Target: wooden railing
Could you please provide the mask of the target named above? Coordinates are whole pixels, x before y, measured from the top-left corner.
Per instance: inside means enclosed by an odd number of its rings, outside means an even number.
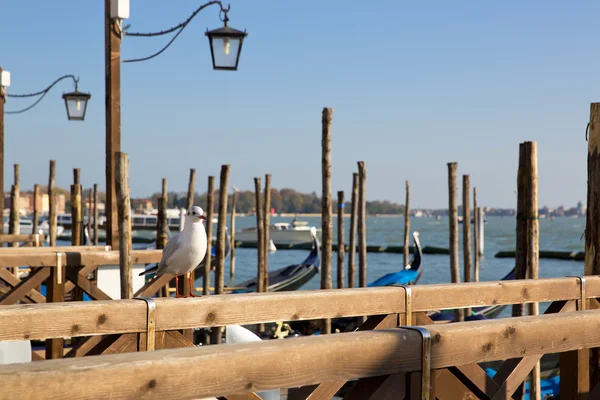
[[[41,234],[0,234],[0,244],[7,243],[11,244],[14,243],[22,243],[27,246],[41,246],[45,239],[45,235]],[[0,251],[4,249],[5,248],[0,248]]]
[[[403,327],[372,332],[357,332],[232,345],[108,355],[78,359],[53,360],[31,363],[0,366],[0,380],[3,384],[0,399],[21,399],[57,398],[98,399],[112,398],[127,399],[152,398],[184,399],[223,396],[229,399],[256,398],[253,392],[273,389],[318,386],[311,392],[310,399],[328,399],[333,395],[328,388],[342,384],[351,379],[358,379],[352,390],[343,398],[380,398],[391,394],[395,398],[448,399],[455,398],[486,399],[508,399],[543,354],[556,353],[569,354],[600,346],[600,335],[594,327],[600,325],[600,310],[561,313],[560,314],[423,326],[418,329]],[[506,360],[494,378],[485,375],[476,362]],[[581,397],[561,391],[561,398],[576,399]],[[597,398],[599,389],[595,387],[589,398]],[[192,303],[194,300],[176,300],[171,303]],[[460,389],[464,397],[456,397]],[[236,295],[225,300],[230,303]]]

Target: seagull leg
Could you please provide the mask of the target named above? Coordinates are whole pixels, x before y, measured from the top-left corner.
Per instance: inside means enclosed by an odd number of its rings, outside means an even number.
[[[189,284],[189,295],[186,297],[199,297],[194,294],[194,290],[195,291],[193,278],[194,278],[194,271],[190,272],[188,276]]]
[[[176,298],[180,298],[184,297],[183,295],[179,295],[178,290],[178,275],[175,275],[176,284],[175,285],[176,293],[175,291],[176,295]]]

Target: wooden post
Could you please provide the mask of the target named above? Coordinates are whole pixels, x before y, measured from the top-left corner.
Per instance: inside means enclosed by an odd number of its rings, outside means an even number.
[[[344,261],[345,249],[344,238],[345,234],[344,225],[344,210],[345,206],[344,195],[344,191],[338,191],[338,197],[337,199],[338,203],[337,228],[338,226],[337,233],[338,244],[337,249],[337,288],[344,288]]]
[[[356,274],[355,269],[356,240],[357,232],[358,206],[358,194],[359,178],[358,173],[353,173],[351,201],[351,208],[350,227],[349,238],[348,269],[348,288],[355,288],[355,278]]]
[[[51,272],[46,281],[47,286],[46,303],[59,302],[64,302],[65,296],[64,297],[65,286],[66,268],[64,264],[60,266],[53,267],[49,268]],[[45,358],[50,359],[63,358],[64,340],[63,338],[58,338],[54,339],[47,339],[45,342]]]
[[[71,201],[71,244],[74,246],[80,246],[83,239],[81,235],[82,229],[82,196],[80,180],[80,169],[76,168],[73,170],[74,174],[74,184],[70,185]],[[80,287],[75,286],[72,291],[72,297],[73,301],[83,301],[83,291]],[[76,343],[80,338],[73,338]]]
[[[457,163],[455,162],[447,163],[448,169],[449,208],[449,240],[451,279],[452,283],[460,283],[459,257],[458,242],[458,224],[457,191],[456,183]],[[464,309],[456,309],[455,314],[455,321],[464,321]]]
[[[515,261],[515,279],[526,279],[527,275],[526,253],[527,243],[527,226],[525,217],[526,215],[526,196],[527,198],[526,172],[528,162],[526,154],[526,147],[525,143],[520,143],[519,148],[519,155],[517,177],[517,196],[516,219],[516,238]],[[525,315],[525,304],[514,304],[512,307],[512,317]],[[479,223],[484,223],[480,218],[478,214]]]
[[[477,191],[475,186],[473,189],[473,204],[474,232],[473,236],[474,240],[474,247],[473,251],[474,265],[474,281],[479,283],[479,264],[480,256],[478,250],[478,238],[479,232],[478,228],[479,224],[478,212],[477,203]]]
[[[257,262],[257,293],[266,292],[264,285],[265,280],[263,275],[265,271],[264,268],[264,251],[263,240],[264,236],[263,232],[264,226],[263,227],[264,220],[262,214],[263,211],[261,203],[261,177],[254,177],[255,189],[255,209],[257,225]],[[258,324],[258,332],[264,332],[264,324]]]
[[[158,206],[157,204],[158,212],[156,218],[156,249],[164,249],[169,239],[167,232],[168,227],[167,220],[167,199],[168,195],[167,190],[167,178],[162,178],[161,194],[158,200]],[[169,283],[167,283],[161,290],[162,297],[170,297],[169,290]]]
[[[167,186],[168,182],[166,178],[162,178],[162,187],[161,196],[158,200],[157,225],[157,249],[163,249],[166,244],[168,240],[167,231],[168,227],[166,214],[168,197]]]
[[[34,196],[33,207],[33,227],[32,232],[33,234],[37,234],[39,229],[38,224],[39,213],[39,209],[38,205],[39,205],[38,199],[40,195],[39,190],[40,189],[39,184],[34,184],[34,191],[33,198]]]
[[[0,88],[0,208],[3,219],[4,217],[4,131],[5,127],[4,120],[4,106],[6,98],[5,99],[6,94],[4,89]],[[4,234],[4,225],[3,222],[0,226],[0,234]],[[4,247],[4,243],[0,242],[0,247]],[[0,66],[0,73],[2,72],[2,68]]]
[[[366,287],[367,273],[367,253],[366,249],[367,245],[366,240],[366,169],[364,161],[358,161],[359,179],[359,186],[358,197],[359,201],[358,214],[358,231],[359,253],[359,287]]]
[[[89,241],[89,245],[92,245],[93,239],[92,219],[93,215],[92,213],[93,195],[93,189],[89,188],[88,194],[87,207],[87,227],[90,243]]]
[[[50,160],[49,173],[48,195],[49,199],[49,246],[56,246],[57,219],[56,210],[55,185],[56,160]]]
[[[105,98],[106,110],[105,114],[106,122],[106,197],[105,209],[107,221],[106,226],[106,244],[114,247],[118,242],[118,222],[116,210],[115,173],[115,163],[116,153],[121,150],[121,87],[120,83],[121,79],[121,35],[116,21],[111,18],[111,0],[105,0]]]
[[[167,230],[168,230],[167,218],[166,214],[168,197],[167,186],[168,182],[166,178],[162,178],[161,195],[158,200],[157,210],[158,208],[157,217],[156,249],[164,249],[165,246],[168,240]],[[166,284],[162,289],[162,297],[170,297],[169,290],[169,284]]]
[[[14,163],[14,187],[15,188],[11,187],[11,204],[9,218],[9,234],[20,234],[20,217],[19,213],[20,207],[20,182],[19,165]],[[18,247],[20,243],[14,242],[10,245],[13,247]],[[15,276],[17,276],[18,268],[13,268]]]
[[[72,221],[71,230],[71,244],[75,246],[81,245],[82,241],[81,233],[82,223],[82,209],[80,175],[80,169],[76,168],[73,170],[74,174],[74,184],[70,186],[71,192],[71,217]]]
[[[230,285],[232,286],[234,285],[235,265],[235,229],[236,209],[237,191],[234,187],[234,191],[232,196],[231,217],[231,221],[230,226],[231,224],[230,241],[231,239],[230,246]]]
[[[324,108],[322,112],[322,210],[321,227],[322,240],[321,263],[321,289],[332,289],[332,225],[331,162],[331,131],[333,108]],[[331,319],[322,319],[320,333],[325,334],[331,333]]]
[[[13,234],[15,235],[20,234],[20,230],[19,205],[20,201],[19,196],[19,189],[18,185],[14,184],[11,187],[11,202],[9,220],[9,234]],[[18,247],[20,243],[16,242],[11,243],[11,247]],[[18,267],[13,268],[13,272],[17,277]]]
[[[463,183],[462,187],[463,197],[462,201],[463,219],[463,244],[464,282],[472,282],[472,268],[471,245],[471,220],[470,197],[470,179],[469,175],[463,175]],[[465,315],[471,315],[471,308],[465,308]]]
[[[132,246],[131,233],[130,200],[129,179],[128,175],[129,163],[127,153],[117,152],[115,176],[115,181],[119,227],[119,251],[120,271],[121,293],[121,299],[129,299],[133,297],[132,280],[132,269],[131,250]]]
[[[207,296],[210,295],[210,277],[212,258],[212,236],[213,226],[212,222],[214,211],[214,176],[209,176],[208,179],[207,204],[206,208],[207,212],[207,240],[209,244],[207,247],[207,253],[205,257],[205,261],[203,285],[203,295]]]
[[[408,265],[409,261],[409,253],[410,255],[409,249],[410,241],[409,243],[410,229],[410,181],[406,179],[405,184],[405,199],[404,222],[404,247],[403,251],[404,259],[404,266]]]
[[[226,246],[225,242],[226,238],[227,207],[228,197],[228,181],[230,165],[222,165],[221,168],[219,194],[219,206],[217,231],[216,250],[215,285],[215,294],[220,295],[224,293],[225,250]],[[213,327],[212,331],[211,344],[220,344],[222,335],[222,327]]]
[[[265,174],[264,201],[264,223],[263,236],[264,234],[263,243],[263,266],[264,270],[263,277],[264,281],[263,286],[265,292],[268,291],[269,283],[268,270],[269,272],[269,259],[270,223],[271,194],[271,174]]]
[[[194,191],[196,175],[196,170],[193,168],[190,169],[190,174],[188,186],[187,203],[187,209],[188,209],[194,205]]]
[[[94,245],[98,245],[99,241],[98,236],[98,219],[99,215],[98,210],[97,204],[98,206],[98,185],[94,183],[93,188],[93,226]]]

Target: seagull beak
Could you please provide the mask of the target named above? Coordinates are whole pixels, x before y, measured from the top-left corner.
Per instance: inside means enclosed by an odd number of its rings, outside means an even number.
[[[206,221],[207,219],[204,215],[200,215],[198,218],[201,220],[202,220]]]

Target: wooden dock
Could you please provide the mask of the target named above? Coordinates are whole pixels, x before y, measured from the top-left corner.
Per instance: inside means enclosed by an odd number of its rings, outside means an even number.
[[[451,284],[222,295],[182,299],[150,297],[163,285],[146,287],[129,300],[105,299],[87,279],[87,274],[99,265],[118,262],[118,252],[111,249],[36,248],[30,254],[21,249],[2,249],[1,259],[4,266],[26,265],[37,266],[67,292],[77,285],[96,301],[64,302],[32,295],[39,272],[13,286],[0,300],[0,340],[61,341],[79,337],[77,345],[66,350],[48,347],[45,354],[36,353],[31,363],[0,366],[0,374],[3,384],[0,399],[24,399],[59,398],[65,394],[78,399],[123,398],[160,398],[181,399],[214,397],[232,399],[256,399],[254,392],[287,388],[288,398],[331,398],[345,388],[344,398],[379,398],[385,393],[421,395],[421,385],[438,398],[510,398],[543,354],[560,353],[561,397],[589,390],[587,375],[587,348],[600,347],[600,334],[589,328],[600,324],[599,296],[600,280],[598,276]],[[369,316],[358,331],[243,344],[196,346],[180,333],[185,329],[333,318]],[[534,302],[552,302],[545,315],[443,324],[435,323],[427,316],[430,311],[491,305],[507,305]],[[157,262],[160,251],[132,251],[133,263]],[[495,378],[488,377],[478,363],[505,360]],[[63,282],[56,282],[59,267],[65,273]],[[21,299],[31,304],[17,304]]]

